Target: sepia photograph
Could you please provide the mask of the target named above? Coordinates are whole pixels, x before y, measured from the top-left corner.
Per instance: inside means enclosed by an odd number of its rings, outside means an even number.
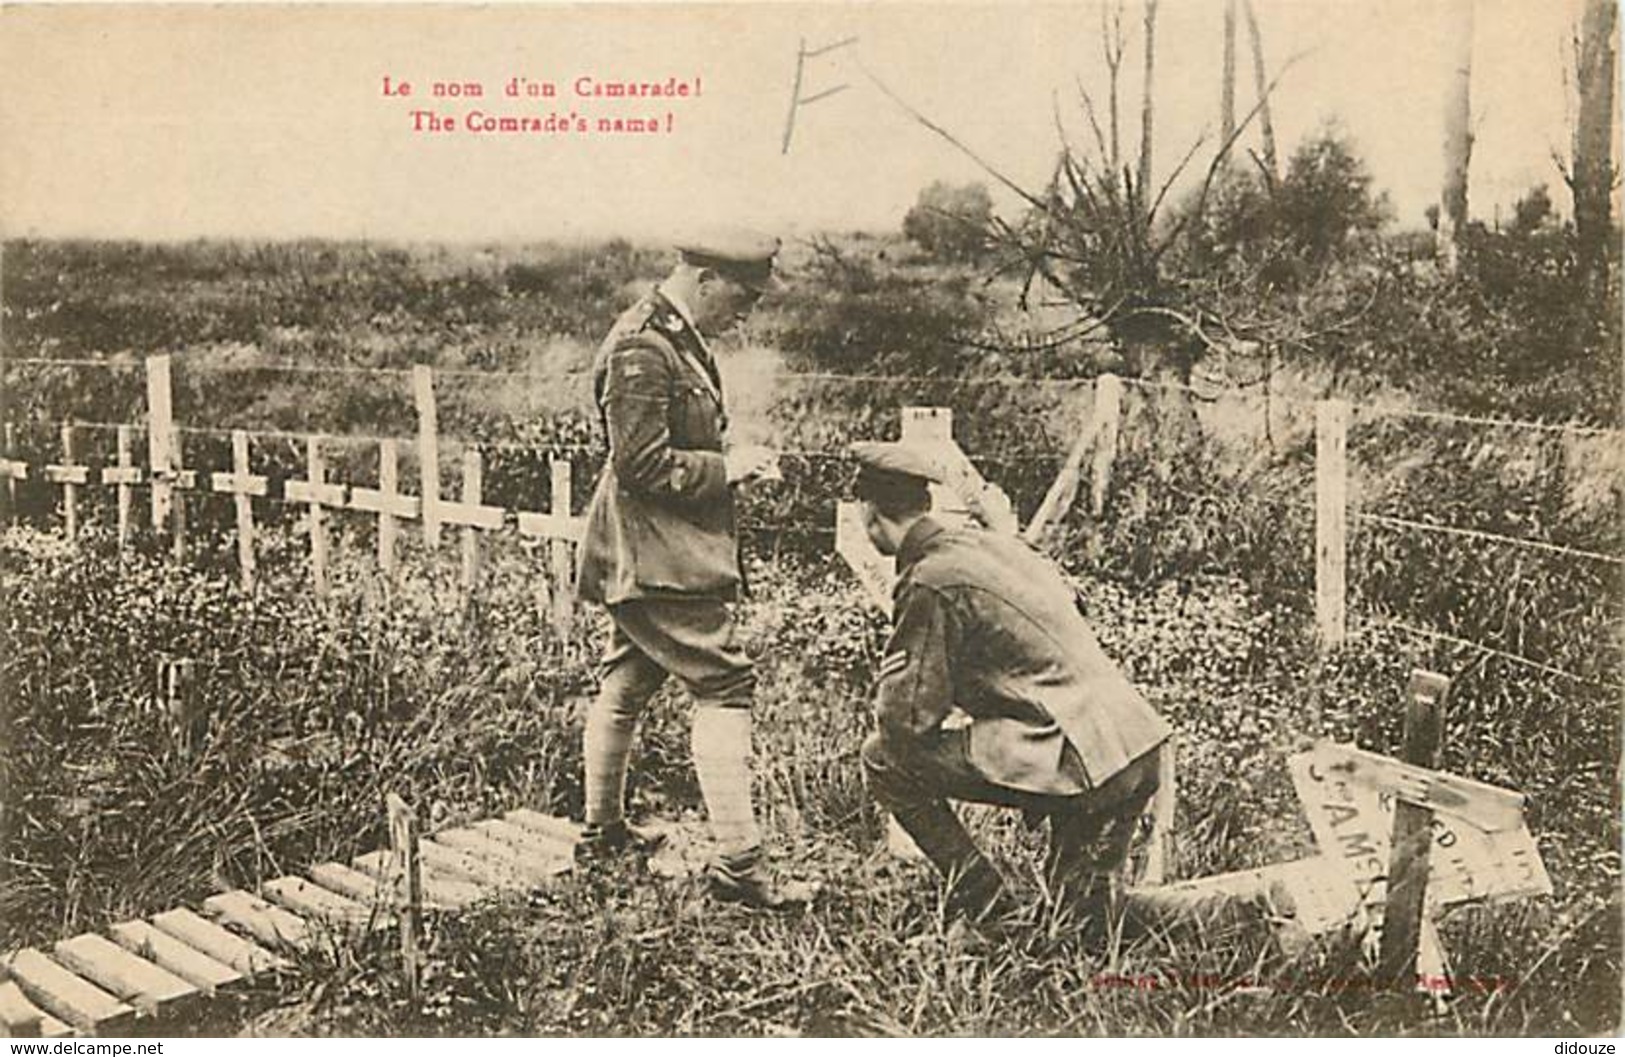
[[[1536,1038],[1574,1055],[1622,1031],[1621,706],[1625,693],[1625,423],[1622,412],[1619,12],[1615,0],[1069,0],[1062,2],[0,3],[0,1033],[10,1038],[170,1040],[488,1038]]]

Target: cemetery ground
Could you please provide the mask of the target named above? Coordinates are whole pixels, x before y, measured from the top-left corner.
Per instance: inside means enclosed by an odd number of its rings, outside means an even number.
[[[1546,750],[1548,716],[1485,715],[1507,738],[1507,772],[1485,777],[1532,794],[1531,824],[1557,891],[1551,899],[1450,909],[1439,923],[1456,985],[1443,1017],[1419,1019],[1415,1003],[1386,1003],[1354,940],[1333,940],[1292,955],[1277,948],[1266,922],[1088,948],[1035,887],[1039,842],[1005,813],[971,812],[978,830],[1033,901],[1033,915],[994,947],[969,949],[947,931],[939,886],[928,867],[881,854],[882,824],[863,792],[856,758],[882,629],[841,567],[758,568],[745,626],[763,666],[756,754],[762,813],[783,867],[826,883],[820,901],[802,916],[775,917],[712,904],[692,881],[647,876],[632,868],[568,877],[548,890],[429,919],[424,990],[415,1003],[402,990],[398,949],[387,931],[330,945],[302,959],[300,974],[245,990],[189,1029],[270,1033],[872,1034],[1594,1033],[1617,1020],[1618,887],[1608,761]],[[579,814],[579,710],[599,630],[590,616],[558,643],[517,548],[494,561],[489,594],[471,615],[458,610],[452,569],[437,584],[417,569],[388,610],[374,608],[353,565],[325,611],[302,588],[298,563],[264,564],[269,582],[251,603],[222,575],[142,554],[123,563],[16,529],[5,536],[3,572],[9,599],[6,685],[16,688],[8,769],[8,876],[3,891],[8,945],[48,940],[385,845],[382,792],[410,794],[433,829],[525,806]],[[1313,845],[1283,762],[1305,735],[1309,679],[1322,680],[1325,734],[1379,749],[1394,744],[1407,670],[1405,643],[1366,642],[1320,666],[1299,632],[1300,614],[1259,607],[1241,584],[1214,580],[1139,595],[1105,583],[1089,584],[1090,609],[1105,643],[1181,730],[1174,880],[1301,858]],[[630,799],[635,817],[698,818],[681,693],[662,692],[642,731]],[[183,650],[203,665],[211,734],[195,762],[181,757],[148,699],[151,657]]]
[[[1265,921],[1087,948],[1035,888],[1040,839],[1006,813],[970,811],[971,822],[1033,904],[1032,916],[991,947],[961,945],[946,928],[939,884],[925,865],[878,856],[885,828],[863,788],[857,759],[885,629],[830,546],[846,441],[892,435],[900,405],[952,406],[959,441],[1029,517],[1064,459],[1078,420],[1070,379],[1119,368],[1099,346],[989,356],[951,336],[988,330],[987,289],[934,265],[910,265],[894,243],[862,243],[771,307],[758,338],[807,376],[794,387],[734,387],[735,423],[802,451],[745,509],[752,594],[741,609],[749,649],[762,666],[755,750],[760,811],[783,868],[825,882],[821,900],[799,917],[764,916],[708,902],[693,882],[614,869],[428,920],[423,993],[409,999],[391,934],[356,937],[301,957],[297,973],[259,980],[174,1033],[353,1034],[1595,1034],[1619,1028],[1621,948],[1617,569],[1484,541],[1405,536],[1363,523],[1350,544],[1349,642],[1323,659],[1313,642],[1313,403],[1333,379],[1371,405],[1400,393],[1423,407],[1556,421],[1578,411],[1524,403],[1608,386],[1589,369],[1519,391],[1469,370],[1424,372],[1396,353],[1369,386],[1353,375],[1364,362],[1279,365],[1278,398],[1298,384],[1308,415],[1253,405],[1224,452],[1208,405],[1169,410],[1132,388],[1104,517],[1080,499],[1054,550],[1083,587],[1101,642],[1180,731],[1173,881],[1304,858],[1315,849],[1285,761],[1315,735],[1397,755],[1410,670],[1429,667],[1454,680],[1441,769],[1520,792],[1554,891],[1550,898],[1448,908],[1437,923],[1456,986],[1437,1017],[1381,994],[1355,940],[1285,953]],[[580,723],[604,629],[585,607],[561,637],[542,591],[549,556],[503,530],[485,536],[483,590],[465,605],[454,537],[430,561],[414,526],[400,532],[400,578],[387,605],[373,577],[371,518],[334,511],[327,601],[313,597],[301,507],[256,501],[259,585],[240,591],[229,495],[191,494],[187,560],[143,532],[120,558],[108,498],[85,489],[78,542],[63,543],[52,490],[32,481],[34,513],[1,534],[0,950],[51,942],[387,845],[383,795],[409,797],[430,831],[523,807],[580,817]],[[290,432],[255,446],[256,472],[304,470],[303,434],[352,431],[412,437],[411,364],[442,371],[441,429],[485,449],[487,503],[543,508],[549,453],[572,452],[579,512],[602,450],[578,374],[599,332],[665,258],[624,244],[586,250],[410,251],[313,243],[270,246],[9,245],[5,256],[7,355],[63,359],[62,366],[5,364],[7,395],[29,460],[55,461],[62,422],[137,424],[144,412],[140,357],[173,352],[187,467],[226,470],[231,449],[202,427]],[[1363,419],[1357,406],[1349,458],[1365,509],[1618,553],[1618,469],[1604,439],[1428,420]],[[698,819],[681,692],[664,691],[641,730],[630,794],[634,818]],[[181,753],[155,700],[154,669],[165,657],[193,660],[208,728],[194,754]],[[1410,347],[1409,310],[1439,292],[1419,278],[1349,339],[1372,357]],[[333,478],[371,485],[377,447],[332,462]],[[1387,617],[1499,647],[1499,654],[1405,632]],[[885,383],[812,373],[898,375]],[[1462,363],[1483,343],[1460,334]]]

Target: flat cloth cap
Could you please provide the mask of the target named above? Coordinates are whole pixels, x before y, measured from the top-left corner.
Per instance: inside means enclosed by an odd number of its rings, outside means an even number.
[[[931,449],[900,442],[854,442],[849,450],[859,465],[859,482],[888,483],[904,479],[927,483],[945,483],[946,477],[940,459]]]
[[[684,261],[694,266],[710,268],[749,287],[764,291],[776,291],[784,288],[784,283],[773,273],[774,259],[781,246],[781,239],[755,230],[739,228],[710,229],[679,241],[674,245]]]

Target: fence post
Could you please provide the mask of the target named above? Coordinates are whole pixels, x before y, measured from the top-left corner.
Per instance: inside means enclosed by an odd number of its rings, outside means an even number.
[[[65,472],[62,479],[64,524],[66,536],[70,540],[76,538],[78,531],[77,499],[78,487],[71,478],[76,465],[75,450],[75,430],[71,424],[65,422],[60,429],[63,468]]]
[[[422,902],[418,823],[415,810],[395,793],[387,793],[386,802],[392,857],[393,901],[400,924],[402,959],[409,997],[415,1001],[419,991],[421,960],[419,933]]]
[[[1346,401],[1333,399],[1318,402],[1316,414],[1316,614],[1318,638],[1322,654],[1342,646],[1346,636],[1347,480],[1346,435],[1350,408]]]
[[[152,509],[152,524],[155,532],[163,533],[170,518],[175,464],[173,448],[174,440],[171,383],[171,358],[167,355],[151,356],[145,361],[148,411],[148,446]]]
[[[238,553],[242,587],[245,592],[253,593],[255,581],[255,551],[252,500],[246,489],[247,479],[250,473],[249,448],[249,437],[246,431],[235,429],[232,433],[233,475],[237,478],[236,487],[243,490],[237,491],[234,497],[238,543]]]
[[[1091,489],[1091,510],[1097,516],[1103,511],[1118,444],[1123,390],[1122,380],[1116,374],[1104,373],[1096,379],[1095,400],[1096,442],[1092,466]]]
[[[319,493],[319,486],[325,482],[325,463],[318,437],[312,436],[307,439],[307,477],[312,490],[308,505],[307,523],[309,528],[312,581],[316,596],[320,599],[326,599],[328,592],[327,571],[328,549],[324,513]]]
[[[1424,921],[1426,887],[1429,873],[1433,814],[1432,809],[1398,799],[1395,805],[1386,898],[1379,957],[1379,979],[1402,991],[1408,989],[1416,974],[1419,941]],[[1404,725],[1404,745],[1402,757],[1407,763],[1437,770],[1441,757],[1444,713],[1451,680],[1437,673],[1416,670],[1411,673]]]
[[[462,583],[465,609],[472,608],[479,579],[479,529],[473,525],[468,525],[463,528],[462,551]],[[477,449],[470,448],[463,453],[463,469],[462,503],[477,507],[481,503],[483,468],[481,455]]]
[[[553,598],[555,628],[562,634],[566,631],[571,621],[574,605],[574,573],[572,559],[572,546],[569,540],[556,536],[549,542],[549,560],[554,583]],[[551,491],[549,512],[556,518],[561,519],[570,517],[572,504],[572,480],[573,466],[570,460],[553,457],[550,461]]]
[[[395,547],[397,531],[397,519],[391,511],[391,500],[398,492],[398,445],[393,439],[386,439],[380,442],[380,491],[383,497],[379,514],[377,541],[379,569],[384,578],[386,593],[391,583],[395,567]]]
[[[413,369],[413,388],[418,420],[418,432],[421,514],[425,541],[431,549],[438,548],[441,532],[441,523],[438,509],[440,494],[437,411],[431,367],[417,364]]]
[[[131,533],[131,520],[133,501],[133,492],[126,473],[133,467],[133,428],[127,425],[119,425],[116,434],[116,460],[120,472],[116,490],[117,518],[117,547],[121,557],[128,551]]]

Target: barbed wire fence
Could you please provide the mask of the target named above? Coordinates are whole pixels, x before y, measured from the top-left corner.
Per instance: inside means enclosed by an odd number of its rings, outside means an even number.
[[[281,506],[304,517],[311,531],[313,589],[323,594],[322,512],[348,509],[377,517],[382,564],[402,521],[420,521],[426,538],[437,539],[442,526],[465,531],[464,568],[477,565],[477,533],[510,530],[548,544],[556,595],[567,599],[572,549],[583,531],[576,509],[606,450],[601,443],[552,440],[544,443],[439,433],[434,395],[436,380],[536,387],[548,391],[588,381],[586,372],[507,371],[454,368],[199,363],[181,359],[182,371],[203,375],[264,374],[389,380],[410,391],[418,429],[414,434],[245,428],[177,422],[170,400],[171,356],[131,360],[8,356],[11,370],[65,369],[144,375],[148,387],[145,413],[139,422],[72,420],[59,424],[55,458],[19,444],[16,423],[6,423],[0,473],[8,515],[16,517],[18,486],[30,483],[55,492],[54,517],[68,537],[78,534],[81,505],[89,489],[111,488],[116,496],[119,547],[127,547],[135,528],[134,489],[150,492],[153,532],[170,534],[178,554],[184,550],[186,493],[210,493],[235,502],[244,588],[253,588],[252,524],[255,505]],[[1350,533],[1406,534],[1618,570],[1625,557],[1592,547],[1350,507],[1347,468],[1348,419],[1417,421],[1432,425],[1518,431],[1576,440],[1618,441],[1622,430],[1582,424],[1470,415],[1377,403],[1285,398],[1275,393],[1272,402],[1316,419],[1316,498],[1279,502],[1316,515],[1316,629],[1328,649],[1341,645],[1348,632],[1347,561]],[[783,370],[772,374],[773,385],[826,384],[857,387],[888,386],[899,405],[970,387],[1058,394],[1064,408],[1079,404],[1086,410],[1077,445],[1100,420],[1100,377],[1040,378],[1004,373],[945,378],[922,374]],[[1625,687],[1525,654],[1380,612],[1360,615],[1356,626],[1383,628],[1468,651],[1573,683],[1617,691]],[[485,455],[519,455],[549,468],[549,509],[537,511],[481,502]],[[1081,466],[1056,449],[1016,444],[969,456],[973,464],[996,481],[1011,467],[1078,473]],[[378,455],[378,488],[327,479],[324,454],[334,447]],[[1244,395],[1207,384],[1109,376],[1152,400],[1172,393],[1208,404]],[[184,469],[180,451],[183,436],[231,442],[231,470]],[[833,541],[834,525],[745,520],[739,528],[747,536]],[[273,441],[305,454],[304,472],[263,464],[251,474],[252,453]],[[781,447],[784,458],[849,471],[844,447]],[[440,494],[441,460],[448,455],[461,457],[464,490],[456,500]],[[113,435],[117,454],[109,460],[105,442],[89,455],[78,441],[82,433]],[[415,459],[418,493],[400,491],[400,457]],[[1222,503],[1234,497],[1222,488],[1183,494],[1184,501]],[[146,460],[135,458],[135,440],[146,440]]]

